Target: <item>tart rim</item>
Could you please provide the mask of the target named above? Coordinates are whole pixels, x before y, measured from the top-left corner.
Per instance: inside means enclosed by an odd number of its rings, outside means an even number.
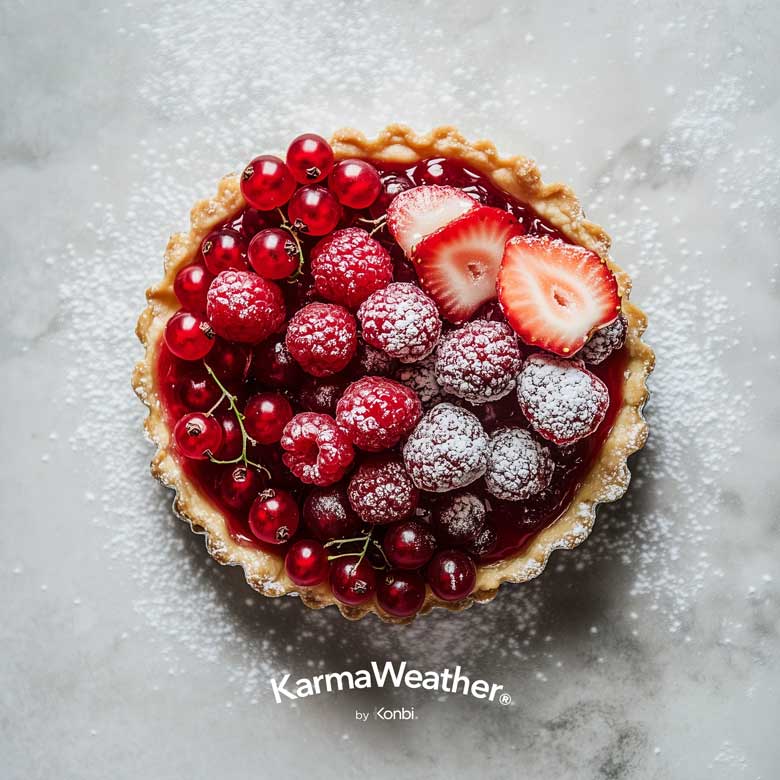
[[[564,513],[536,534],[522,550],[512,556],[487,565],[477,564],[477,578],[473,593],[458,602],[446,602],[436,597],[428,586],[420,615],[436,606],[458,611],[494,599],[502,582],[521,583],[542,573],[553,550],[575,548],[589,536],[594,524],[598,504],[618,500],[626,491],[631,478],[626,459],[644,445],[649,430],[641,410],[648,397],[646,381],[654,366],[654,352],[641,340],[648,321],[643,311],[629,301],[631,278],[609,258],[610,237],[600,226],[585,219],[581,206],[571,188],[559,183],[545,185],[534,162],[522,156],[502,156],[488,139],[469,142],[452,126],[441,126],[426,134],[418,134],[405,125],[392,124],[370,141],[362,132],[349,128],[338,130],[330,140],[336,160],[354,157],[404,164],[431,157],[452,158],[488,177],[496,186],[530,206],[571,241],[594,251],[605,260],[617,278],[624,314],[628,323],[622,403],[609,433]],[[214,197],[198,201],[191,210],[189,231],[172,235],[166,247],[163,279],[146,291],[147,305],[137,322],[136,333],[145,350],[144,357],[136,364],[132,382],[134,390],[149,410],[144,425],[148,438],[158,447],[151,464],[151,472],[162,484],[175,490],[173,509],[197,533],[205,535],[208,553],[221,564],[242,566],[248,584],[265,596],[297,595],[312,609],[336,605],[343,616],[353,621],[373,612],[386,622],[409,623],[415,617],[399,619],[384,613],[374,599],[364,605],[348,606],[336,600],[326,582],[314,587],[295,586],[285,573],[283,557],[237,543],[228,532],[222,513],[187,476],[173,453],[172,437],[157,389],[156,365],[165,323],[180,307],[172,288],[177,271],[192,262],[208,232],[245,206],[237,173],[221,178]]]

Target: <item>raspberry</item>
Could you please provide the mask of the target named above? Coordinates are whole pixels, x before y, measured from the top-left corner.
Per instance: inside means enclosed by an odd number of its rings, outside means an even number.
[[[279,444],[285,452],[282,458],[284,463],[296,477],[304,483],[325,486],[335,483],[344,475],[353,461],[354,453],[352,445],[346,436],[338,427],[334,419],[328,415],[309,412],[296,414],[285,427]]]
[[[318,243],[312,251],[311,268],[316,290],[324,299],[355,310],[372,293],[388,285],[393,279],[393,267],[391,258],[387,251],[363,229],[352,227],[336,231]]]
[[[504,397],[514,388],[516,376],[521,366],[521,356],[516,337],[510,327],[503,323],[484,320],[475,320],[456,330],[451,331],[442,338],[436,352],[436,378],[444,390],[473,404],[479,404]]]
[[[559,445],[569,444],[593,433],[602,421],[609,405],[609,394],[606,385],[597,377],[587,370],[579,360],[563,359],[544,353],[535,353],[528,358],[517,380],[517,393],[522,411],[539,435]]]
[[[433,516],[433,526],[439,536],[447,545],[466,546],[475,543],[486,522],[486,506],[475,494],[465,491],[447,495],[436,509]]]
[[[622,312],[615,321],[601,328],[595,332],[577,355],[577,357],[590,364],[596,365],[601,363],[614,352],[620,349],[624,345],[627,333],[627,322]]]
[[[490,554],[495,548],[498,541],[498,535],[496,529],[490,522],[486,522],[474,541],[466,547],[467,552],[478,558]]]
[[[419,420],[422,413],[421,403],[416,394],[406,386],[387,378],[368,376],[351,384],[337,404],[336,419],[340,427],[349,437],[354,445],[365,451],[376,452],[392,447],[409,434]]]
[[[375,456],[359,466],[349,483],[347,493],[352,508],[364,522],[375,524],[383,524],[406,518],[413,512],[417,505],[419,494],[399,458],[390,456]]]
[[[289,322],[286,337],[286,344],[290,353],[306,372],[315,376],[321,377],[336,373],[346,367],[356,352],[357,344],[356,322],[353,316],[344,308],[334,304],[312,303],[297,311]]]
[[[548,449],[537,442],[527,430],[516,428],[505,428],[497,431],[491,436],[488,451],[488,466],[485,475],[485,484],[488,491],[497,498],[513,501],[526,499],[544,490],[551,482],[553,471],[553,464]]]
[[[262,278],[251,272],[238,270],[227,270],[218,274],[211,284],[207,294],[207,316],[212,327],[217,334],[228,340],[246,343],[256,343],[265,339],[282,326],[286,313],[282,295],[277,285]]]
[[[365,342],[406,363],[414,362],[428,356],[435,347],[441,331],[441,323],[435,303],[415,284],[397,282],[371,294],[359,308],[358,314]]]
[[[418,488],[433,492],[444,492],[469,485],[483,475],[487,466],[487,452],[488,438],[478,419],[473,413],[448,403],[443,403],[436,406],[425,415],[407,441],[403,450],[404,463],[414,483]]]
[[[430,355],[417,363],[401,365],[395,372],[395,378],[400,382],[416,392],[425,410],[444,400],[446,396],[436,378],[435,363],[435,355]]]
[[[344,488],[340,486],[333,486],[314,490],[307,497],[303,507],[303,518],[311,534],[317,539],[324,542],[336,538],[350,538],[356,536],[360,529],[361,523],[349,504]]]

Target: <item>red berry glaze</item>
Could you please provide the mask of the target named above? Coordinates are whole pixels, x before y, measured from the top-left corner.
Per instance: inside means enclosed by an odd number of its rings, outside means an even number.
[[[287,150],[286,161],[288,169],[297,182],[304,184],[310,184],[322,181],[327,177],[333,168],[334,160],[333,150],[328,142],[321,136],[311,133],[307,133],[299,136],[293,140]]]
[[[390,256],[382,245],[361,228],[352,227],[336,231],[319,242],[312,252],[311,269],[317,293],[328,300],[354,310],[372,293],[388,285],[393,279],[393,264]]]
[[[269,489],[262,492],[254,501],[249,512],[249,528],[256,538],[268,544],[282,544],[288,541],[296,532],[299,522],[299,512],[297,504],[293,496],[288,491],[277,489]]]
[[[225,503],[233,509],[239,510],[249,506],[263,486],[264,480],[254,469],[249,469],[244,466],[236,466],[227,468],[220,480],[219,488],[220,496]]]
[[[473,590],[476,580],[476,568],[474,562],[466,553],[455,550],[445,550],[436,553],[426,569],[426,579],[435,595],[445,601],[458,601],[469,595]]]
[[[191,361],[199,360],[207,355],[213,347],[215,335],[211,326],[201,315],[183,311],[179,311],[168,320],[164,333],[164,340],[171,353],[182,360]]]
[[[342,603],[352,606],[363,604],[372,598],[376,589],[376,577],[375,572],[369,561],[365,557],[358,562],[358,556],[348,556],[333,560],[330,565],[329,581],[334,597]]]
[[[247,245],[245,238],[237,231],[230,228],[223,228],[209,234],[203,242],[201,248],[202,255],[207,269],[214,276],[225,270],[245,270]]]
[[[293,410],[287,398],[279,393],[259,393],[249,398],[244,409],[244,425],[248,435],[259,444],[267,445],[277,443],[281,438],[283,430],[293,416]]]
[[[273,280],[283,279],[292,275],[297,270],[299,263],[298,253],[296,244],[290,233],[280,228],[268,228],[257,233],[250,242],[247,251],[248,260],[252,268],[263,278]]]
[[[307,587],[315,586],[325,581],[329,574],[329,566],[327,552],[323,546],[317,541],[302,539],[292,544],[285,557],[285,571],[294,584]]]
[[[268,211],[282,206],[289,200],[295,189],[295,181],[284,162],[276,156],[270,155],[262,155],[253,159],[242,173],[240,185],[241,191],[246,201],[253,207],[262,211]]]
[[[255,343],[263,340],[279,329],[284,322],[285,314],[285,306],[281,292],[275,284],[247,271],[224,271],[215,278],[210,287],[207,298],[207,312],[209,320],[215,332],[227,340],[245,343]]]
[[[348,159],[337,163],[329,177],[328,185],[338,200],[345,207],[356,209],[362,209],[371,206],[377,198],[382,190],[382,183],[375,167],[369,163],[358,159]]]
[[[315,489],[308,496],[303,507],[303,516],[305,524],[314,537],[323,542],[335,539],[354,538],[360,530],[361,522],[350,506],[343,486],[331,486],[331,487]]]
[[[206,310],[206,298],[209,286],[213,278],[204,266],[194,262],[180,270],[174,280],[174,292],[183,309],[200,314],[204,314]]]
[[[335,304],[312,303],[297,311],[289,322],[286,337],[286,344],[290,353],[306,372],[314,376],[321,377],[336,373],[345,368],[355,354],[357,346],[357,329],[355,318],[344,308]]]
[[[397,523],[389,527],[382,542],[384,552],[389,562],[396,568],[410,570],[417,569],[425,565],[432,557],[436,549],[436,540],[434,535],[427,525],[410,520]]]
[[[319,486],[325,486],[333,484],[342,478],[352,463],[354,456],[353,447],[346,435],[340,430],[333,418],[327,415],[308,412],[303,412],[294,416],[285,427],[280,443],[284,453],[283,462],[300,481]]]
[[[205,460],[209,458],[209,453],[216,453],[222,441],[222,430],[220,425],[214,418],[199,412],[183,415],[176,424],[173,430],[173,438],[176,446],[180,453],[189,459],[198,460]]]
[[[437,344],[441,330],[441,321],[435,304],[420,288],[411,283],[396,282],[371,294],[358,309],[357,315],[361,324],[363,338],[366,343],[381,350],[405,363],[415,362],[429,355]]]
[[[407,571],[392,570],[379,575],[377,586],[377,602],[384,611],[393,617],[404,618],[410,617],[416,614],[424,603],[426,591],[425,581],[419,573]]]
[[[383,524],[407,518],[415,509],[419,499],[419,492],[413,484],[399,458],[387,455],[374,457],[363,462],[356,470],[348,485],[347,494],[352,508],[363,521],[372,524]]]
[[[297,190],[292,197],[288,206],[288,217],[294,228],[305,234],[313,236],[323,236],[334,230],[342,215],[342,208],[332,193],[324,187],[318,186],[304,186]]]
[[[336,408],[336,421],[355,446],[365,451],[376,452],[391,448],[412,431],[422,415],[421,402],[412,389],[386,377],[367,376],[352,383],[344,393]]]

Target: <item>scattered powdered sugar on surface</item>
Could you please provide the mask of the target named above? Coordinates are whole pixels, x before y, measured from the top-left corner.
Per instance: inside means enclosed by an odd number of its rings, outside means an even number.
[[[128,201],[97,204],[85,227],[95,236],[88,258],[67,247],[58,259],[69,346],[77,356],[66,379],[68,403],[85,409],[74,444],[76,458],[92,453],[105,467],[94,477],[95,513],[112,576],[132,580],[141,625],[157,639],[174,675],[205,666],[254,701],[278,670],[342,669],[374,657],[402,657],[425,667],[459,661],[480,671],[507,658],[530,661],[531,669],[554,662],[557,637],[578,630],[566,610],[561,583],[594,569],[618,567],[630,583],[621,601],[680,633],[701,589],[719,574],[707,548],[721,496],[718,482],[740,450],[731,433],[748,408],[749,394],[732,386],[721,365],[740,343],[740,323],[723,290],[715,289],[707,275],[704,250],[685,244],[685,214],[672,224],[660,224],[653,201],[624,189],[647,179],[695,172],[702,161],[725,160],[711,184],[712,207],[727,215],[751,194],[754,211],[734,218],[738,233],[769,220],[780,158],[771,135],[749,149],[732,143],[732,126],[748,101],[738,80],[728,80],[683,104],[673,134],[637,145],[637,159],[617,156],[592,193],[580,193],[613,235],[617,258],[637,281],[636,300],[650,315],[648,339],[658,354],[648,413],[652,434],[644,452],[632,460],[632,489],[620,504],[601,508],[593,539],[573,554],[553,554],[546,576],[522,586],[504,586],[492,606],[478,606],[457,617],[439,610],[406,628],[380,627],[373,618],[351,625],[331,610],[311,612],[294,599],[266,600],[247,588],[237,570],[221,568],[205,554],[202,541],[171,515],[171,493],[155,484],[147,472],[152,450],[141,435],[142,409],[128,388],[133,362],[141,355],[132,330],[143,305],[141,291],[159,278],[167,231],[186,228],[187,212],[195,199],[214,192],[217,178],[258,152],[282,149],[292,132],[330,129],[354,118],[352,93],[366,67],[383,75],[366,95],[366,118],[404,94],[404,118],[425,127],[433,121],[424,108],[434,75],[413,68],[416,60],[368,4],[360,14],[316,13],[317,25],[297,25],[296,50],[305,51],[332,37],[345,61],[366,56],[354,72],[330,69],[322,59],[306,81],[289,67],[289,42],[282,36],[264,36],[262,66],[258,66],[256,36],[214,35],[220,29],[254,30],[254,12],[227,4],[160,5],[154,27],[132,31],[141,44],[147,35],[154,39],[155,60],[139,90],[151,111],[189,123],[175,143],[162,134],[140,139],[127,174],[133,179]],[[444,79],[435,90],[453,104],[453,118],[485,135],[504,98],[504,85],[479,82],[477,70],[464,61],[455,82]],[[254,65],[236,79],[236,69],[201,68],[204,46],[212,60]],[[296,9],[268,10],[267,29],[284,29]],[[429,44],[446,57],[446,42],[423,32],[414,46]],[[369,33],[377,39],[370,49],[353,44]],[[757,174],[751,179],[728,173],[746,166]],[[550,86],[528,76],[534,95]],[[247,93],[265,93],[265,100],[246,100]],[[221,121],[201,123],[204,110]],[[558,85],[552,99],[568,93]]]

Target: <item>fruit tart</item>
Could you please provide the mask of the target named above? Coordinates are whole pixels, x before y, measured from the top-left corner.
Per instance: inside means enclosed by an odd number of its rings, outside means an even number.
[[[137,331],[146,351],[134,374],[134,389],[150,409],[145,428],[157,448],[151,472],[176,492],[174,510],[204,536],[210,553],[219,563],[243,566],[248,584],[266,596],[297,594],[310,608],[334,605],[350,620],[374,613],[384,620],[404,623],[436,606],[457,610],[494,598],[502,582],[524,582],[540,574],[553,549],[575,547],[591,533],[598,503],[619,499],[629,484],[627,457],[644,445],[648,428],[641,414],[654,353],[641,340],[647,319],[629,300],[630,278],[608,257],[609,236],[585,218],[573,193],[564,185],[545,185],[531,160],[501,156],[489,141],[468,142],[453,128],[443,127],[423,136],[396,124],[371,141],[355,130],[339,130],[330,141],[310,133],[294,139],[283,157],[264,153],[219,182],[215,196],[194,205],[189,232],[173,235],[166,250],[164,279],[149,290]]]

